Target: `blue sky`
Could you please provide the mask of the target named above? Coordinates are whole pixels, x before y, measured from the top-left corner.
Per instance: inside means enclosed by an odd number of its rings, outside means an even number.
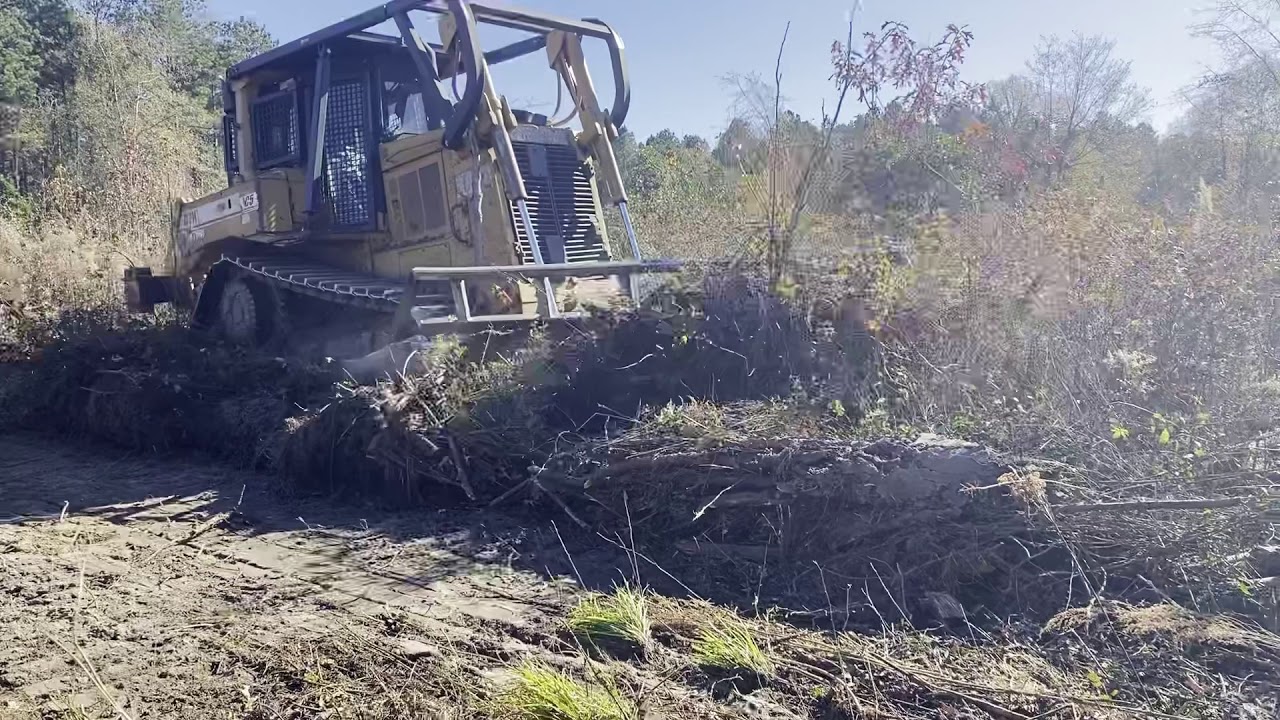
[[[623,36],[631,68],[633,101],[627,125],[642,138],[667,126],[678,132],[714,137],[727,123],[731,95],[721,80],[728,72],[771,74],[779,40],[788,20],[792,22],[784,64],[784,92],[792,109],[806,117],[818,117],[823,99],[833,96],[828,76],[830,42],[842,36],[852,0],[504,0],[504,4],[572,17],[601,17]],[[1154,105],[1149,119],[1161,129],[1180,114],[1179,90],[1217,62],[1217,52],[1207,40],[1191,38],[1187,28],[1208,0],[864,0],[854,19],[857,31],[873,29],[886,20],[904,21],[918,40],[938,39],[948,23],[967,24],[976,36],[962,75],[970,81],[987,81],[1020,71],[1041,34],[1103,34],[1117,40],[1117,54],[1132,61],[1135,81],[1151,90]],[[340,0],[209,0],[212,13],[222,17],[248,16],[263,22],[279,41],[289,40],[374,6],[376,1]],[[500,89],[516,105],[546,111],[554,104],[555,80],[538,55],[517,61],[494,72]],[[588,51],[594,77],[605,105],[612,95],[606,54]],[[506,35],[488,37],[485,43],[497,43]],[[425,36],[434,37],[433,29],[423,28]]]

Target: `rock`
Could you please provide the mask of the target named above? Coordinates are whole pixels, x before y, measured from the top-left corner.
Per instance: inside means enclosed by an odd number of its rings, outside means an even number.
[[[434,645],[417,640],[405,638],[399,640],[397,647],[398,652],[404,657],[408,659],[415,659],[428,658],[435,659],[442,656],[440,649]]]

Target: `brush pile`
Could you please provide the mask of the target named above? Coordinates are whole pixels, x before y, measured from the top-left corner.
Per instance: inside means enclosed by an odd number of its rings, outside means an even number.
[[[181,330],[143,327],[62,339],[46,347],[38,361],[12,366],[0,391],[0,427],[35,429],[100,439],[130,448],[148,451],[197,450],[246,465],[262,453],[265,441],[303,401],[330,393],[333,377],[320,368],[213,343]]]
[[[1016,595],[1016,582],[1036,568],[1026,562],[1025,548],[1039,544],[1039,532],[1010,488],[1012,473],[992,452],[976,446],[925,436],[913,442],[894,440],[863,441],[803,430],[804,420],[766,403],[747,403],[724,407],[697,404],[668,408],[649,423],[608,442],[583,442],[533,474],[532,481],[544,492],[567,499],[599,523],[674,551],[688,560],[682,564],[711,575],[703,585],[726,585],[795,608],[800,598],[822,598],[850,615],[899,604],[902,613],[924,620],[960,620],[965,612],[941,594],[953,593],[970,612],[989,605],[1008,608]]]
[[[144,451],[192,449],[275,473],[290,492],[354,495],[437,506],[454,502],[512,508],[528,502],[570,519],[584,537],[643,549],[650,558],[711,596],[770,602],[856,618],[890,609],[902,619],[944,621],[1021,613],[1042,617],[1093,593],[1145,602],[1212,603],[1257,615],[1273,607],[1280,587],[1271,496],[1265,488],[1241,497],[1190,485],[1162,490],[1158,498],[1186,498],[1188,506],[1148,506],[1149,486],[1125,487],[1059,464],[1047,468],[998,456],[988,449],[930,436],[868,439],[857,431],[873,349],[860,338],[823,338],[793,308],[754,281],[722,272],[661,295],[661,308],[597,318],[560,337],[544,331],[511,357],[474,359],[458,343],[439,342],[423,373],[363,386],[344,381],[336,370],[228,348],[184,332],[151,328],[60,341],[0,383],[0,425],[90,436]]]

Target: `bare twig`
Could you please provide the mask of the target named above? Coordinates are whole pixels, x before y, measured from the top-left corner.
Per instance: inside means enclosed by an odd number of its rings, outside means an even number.
[[[156,550],[142,562],[147,563],[155,559],[164,552],[176,546],[189,544],[193,541],[214,528],[226,520],[231,516],[232,512],[220,512],[196,526],[186,535]]]
[[[63,651],[69,655],[75,663],[86,673],[97,690],[112,708],[120,720],[133,720],[132,715],[125,710],[110,692],[102,680],[94,666],[78,643],[73,648],[46,631],[45,635]]]
[[[548,489],[534,477],[530,479],[532,484],[559,506],[564,511],[567,516],[583,529],[589,530],[590,526],[575,514],[561,498],[556,494]]]
[[[1053,508],[1053,512],[1058,515],[1110,511],[1143,510],[1197,510],[1230,507],[1246,504],[1255,498],[1242,496],[1238,497],[1198,500],[1142,500],[1058,506]]]

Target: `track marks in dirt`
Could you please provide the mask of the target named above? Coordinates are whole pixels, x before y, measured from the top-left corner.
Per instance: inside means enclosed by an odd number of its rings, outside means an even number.
[[[113,701],[137,717],[214,717],[233,707],[241,717],[263,707],[253,688],[278,681],[263,658],[294,658],[291,649],[312,648],[342,636],[346,645],[395,647],[399,640],[381,618],[403,616],[399,623],[451,646],[485,645],[476,636],[488,622],[531,627],[545,621],[538,605],[559,602],[566,592],[533,576],[475,558],[502,557],[501,541],[485,549],[466,528],[441,533],[409,532],[422,520],[335,511],[333,506],[288,503],[272,495],[259,477],[181,464],[101,456],[24,439],[0,438],[0,496],[7,511],[26,517],[0,523],[0,624],[6,637],[21,638],[0,648],[0,717],[29,717],[75,707],[90,713],[109,710]],[[104,681],[100,688],[88,668]]]

